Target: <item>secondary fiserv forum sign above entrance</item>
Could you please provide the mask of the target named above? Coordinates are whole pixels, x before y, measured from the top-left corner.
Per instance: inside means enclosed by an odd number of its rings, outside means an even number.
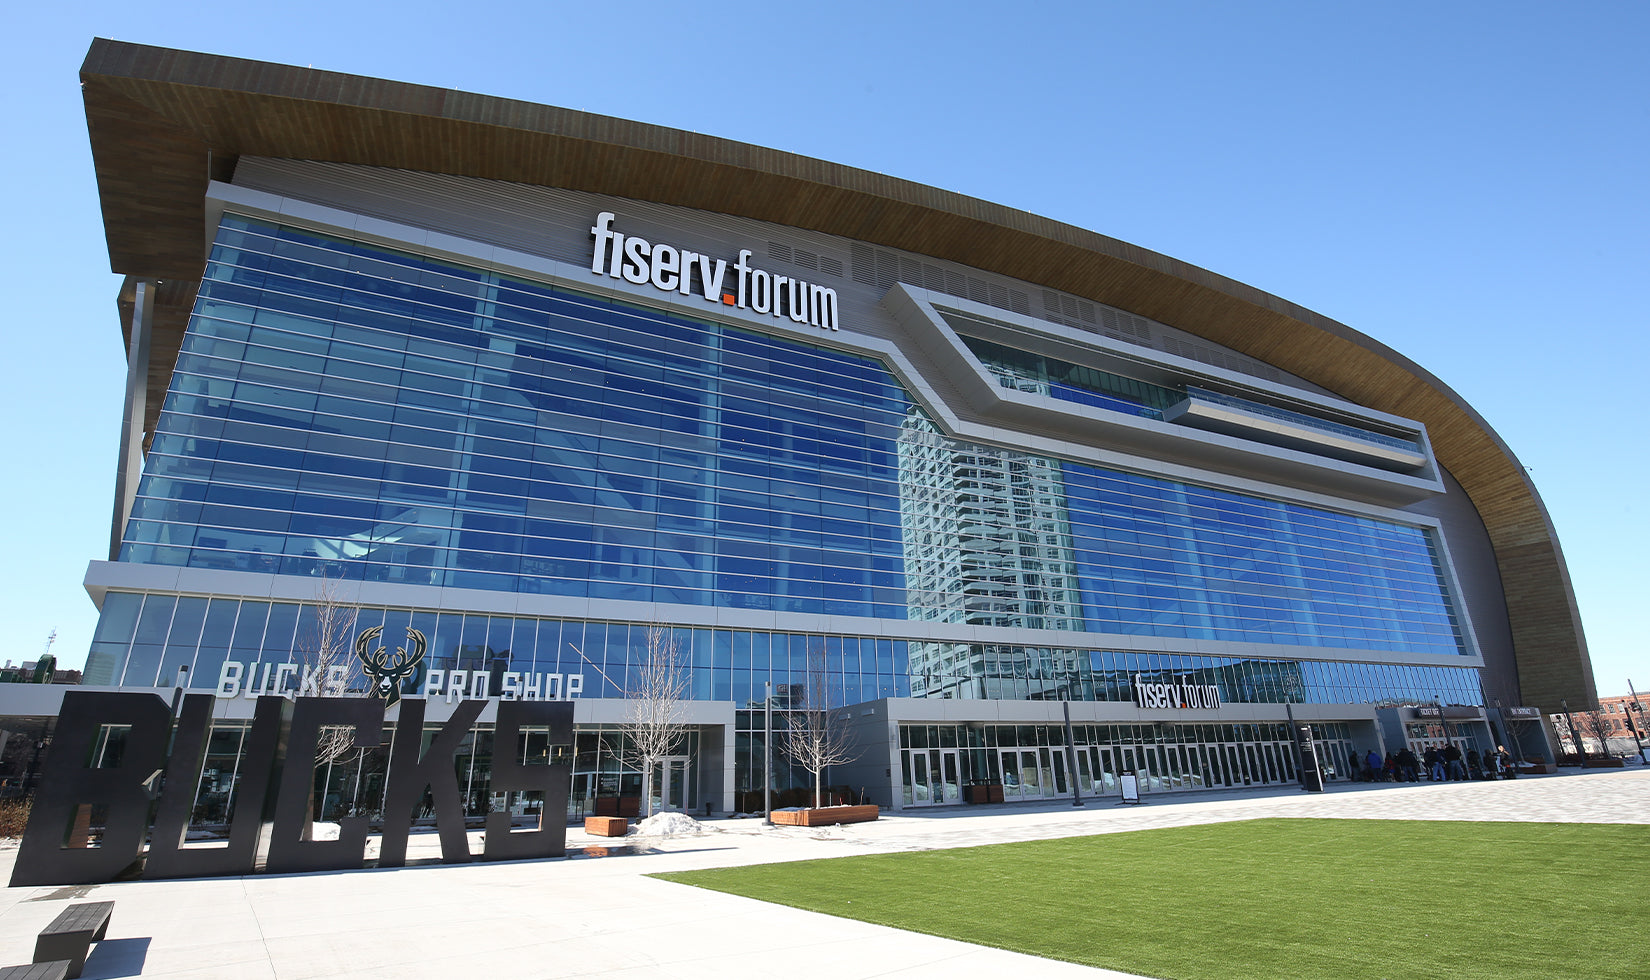
[[[673,245],[652,242],[634,235],[627,235],[614,228],[615,212],[599,212],[590,230],[593,240],[591,273],[686,296],[697,295],[707,301],[833,331],[839,330],[837,293],[834,289],[752,266],[752,249],[741,249],[731,267],[727,260]]]

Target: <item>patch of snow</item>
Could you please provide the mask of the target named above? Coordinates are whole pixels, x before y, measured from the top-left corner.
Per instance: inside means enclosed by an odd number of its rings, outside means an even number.
[[[703,829],[699,821],[683,813],[675,812],[660,812],[636,824],[634,830],[636,834],[644,836],[661,836],[699,833]]]
[[[333,822],[323,822],[317,821],[312,824],[311,841],[338,841],[340,833],[340,824]]]

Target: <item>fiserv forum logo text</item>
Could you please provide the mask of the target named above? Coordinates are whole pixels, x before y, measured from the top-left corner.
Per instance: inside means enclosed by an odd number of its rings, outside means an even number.
[[[628,236],[613,229],[614,212],[600,212],[590,230],[594,240],[591,273],[685,295],[699,295],[707,300],[833,331],[839,330],[836,290],[751,266],[752,250],[742,249],[731,269],[727,260],[663,243],[652,243],[637,236]]]

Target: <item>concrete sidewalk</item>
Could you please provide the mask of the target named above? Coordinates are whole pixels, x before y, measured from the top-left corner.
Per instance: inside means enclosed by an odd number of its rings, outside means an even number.
[[[666,977],[924,978],[1020,975],[1101,978],[1126,976],[738,898],[644,877],[648,873],[1020,841],[1269,817],[1301,817],[1650,823],[1650,770],[1638,768],[1481,783],[1334,786],[1322,795],[1279,789],[1148,796],[1142,805],[1124,807],[1112,800],[949,808],[887,816],[872,823],[825,829],[763,828],[757,820],[712,820],[696,835],[624,842],[641,852],[626,856],[301,875],[8,889],[0,896],[0,965],[27,962],[38,930],[71,901],[86,898],[117,902],[109,935],[87,962],[85,977],[231,978]],[[569,849],[616,843],[569,830]],[[15,849],[0,851],[0,873],[9,876]]]

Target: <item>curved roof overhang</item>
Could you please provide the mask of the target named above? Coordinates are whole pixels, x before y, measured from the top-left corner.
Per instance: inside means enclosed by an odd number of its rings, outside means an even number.
[[[582,112],[430,87],[98,39],[94,41],[80,72],[112,270],[133,278],[162,279],[151,351],[148,431],[157,412],[203,267],[204,198],[209,179],[228,180],[241,154],[379,166],[564,188],[737,215],[946,259],[1083,296],[1178,327],[1277,366],[1361,404],[1426,423],[1438,459],[1464,487],[1488,530],[1500,567],[1524,703],[1556,711],[1560,697],[1587,704],[1596,697],[1577,606],[1553,526],[1523,467],[1496,433],[1460,396],[1411,360],[1340,323],[1246,285],[1140,247],[1039,216],[892,177],[724,139]]]

